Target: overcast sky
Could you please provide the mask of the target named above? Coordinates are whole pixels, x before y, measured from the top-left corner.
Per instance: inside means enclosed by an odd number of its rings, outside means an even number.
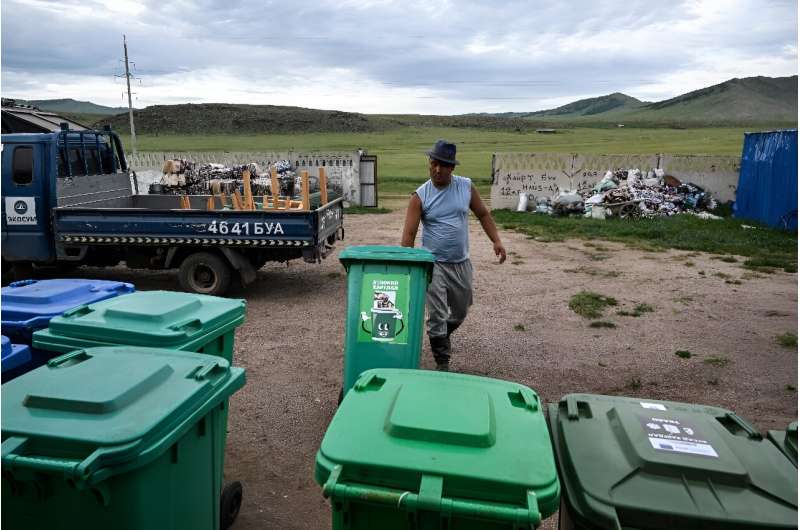
[[[620,92],[648,101],[662,100],[735,77],[796,75],[797,71],[797,2],[775,0],[707,1],[599,0],[512,1],[494,0],[465,1],[297,0],[286,2],[263,0],[177,0],[2,0],[2,96],[30,99],[71,98],[113,106],[125,106],[122,55],[122,33],[127,35],[130,59],[135,63],[135,105],[221,102],[288,105],[369,113],[458,114],[472,112],[534,111],[554,107],[582,98]]]

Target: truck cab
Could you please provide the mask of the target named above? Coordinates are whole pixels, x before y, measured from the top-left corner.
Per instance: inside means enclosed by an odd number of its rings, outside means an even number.
[[[97,192],[98,197],[104,193],[96,191],[105,188],[97,179],[108,180],[109,176],[118,174],[128,180],[125,158],[119,138],[112,131],[71,131],[65,128],[58,133],[23,133],[2,135],[2,254],[4,262],[27,262],[41,264],[53,264],[57,257],[50,212],[57,206],[69,204],[71,196],[90,190]]]

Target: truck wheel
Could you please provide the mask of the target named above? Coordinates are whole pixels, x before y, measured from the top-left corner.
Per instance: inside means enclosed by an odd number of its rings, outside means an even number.
[[[230,265],[222,258],[211,253],[201,252],[188,256],[182,263],[179,270],[179,280],[182,288],[188,291],[208,295],[220,296],[226,293],[230,285],[232,277],[232,271]]]
[[[220,530],[226,530],[235,522],[241,507],[243,495],[242,486],[240,482],[236,481],[226,485],[223,489],[220,500]]]

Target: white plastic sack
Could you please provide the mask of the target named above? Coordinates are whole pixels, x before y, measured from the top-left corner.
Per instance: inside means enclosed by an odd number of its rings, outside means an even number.
[[[604,220],[607,215],[606,208],[599,205],[594,205],[591,210],[591,218]]]
[[[528,203],[529,199],[528,194],[524,192],[520,192],[519,195],[518,203],[516,211],[519,212],[523,212],[527,211]]]

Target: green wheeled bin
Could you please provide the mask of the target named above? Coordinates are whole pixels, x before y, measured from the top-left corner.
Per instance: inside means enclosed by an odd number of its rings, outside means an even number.
[[[166,291],[139,291],[94,303],[79,306],[51,319],[48,328],[33,333],[33,343],[37,349],[59,353],[94,347],[123,345],[162,348],[202,353],[222,357],[232,365],[235,329],[245,321],[246,301],[239,299],[233,299],[190,293]],[[233,507],[227,519],[235,518],[242,494],[240,482],[232,482],[225,487],[221,503]],[[228,411],[226,406],[222,413],[226,424]]]
[[[50,360],[47,364],[2,385],[2,524],[4,528],[108,530],[217,530],[220,526],[220,495],[223,472],[225,414],[228,398],[245,384],[245,372],[219,357],[187,352],[136,347],[81,349]]]
[[[394,246],[349,246],[338,256],[347,271],[347,311],[346,315],[343,390],[348,392],[363,371],[374,368],[418,368],[423,338],[426,290],[431,278],[435,257],[425,249]]]
[[[768,431],[768,438],[780,448],[782,452],[786,455],[795,467],[797,467],[797,458],[798,454],[797,449],[797,422],[792,422],[785,431]]]
[[[329,426],[316,457],[315,479],[331,502],[333,530],[520,530],[533,528],[558,509],[560,487],[541,402],[534,391],[522,385],[476,376],[423,370],[375,369],[364,372],[344,399]]]
[[[704,530],[748,530],[797,528],[797,471],[775,445],[763,437],[746,421],[731,411],[714,407],[673,402],[571,393],[549,407],[550,430],[563,489],[559,529],[665,530],[669,529]]]
[[[79,306],[51,319],[48,328],[33,333],[33,347],[58,353],[66,353],[73,350],[99,346],[128,345],[173,349],[203,353],[222,357],[232,363],[235,328],[244,322],[246,302],[240,299],[232,299],[189,293],[165,291],[139,291],[99,302]]]

